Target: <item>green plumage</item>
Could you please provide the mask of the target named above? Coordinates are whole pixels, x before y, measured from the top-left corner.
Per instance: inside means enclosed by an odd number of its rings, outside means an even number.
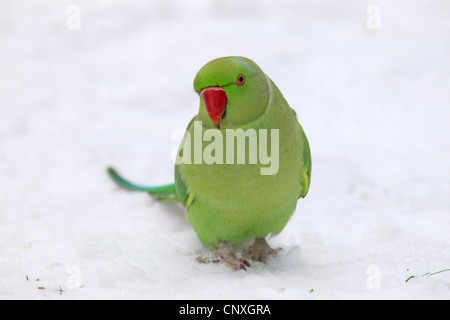
[[[277,87],[261,70],[253,61],[242,57],[226,57],[214,60],[206,64],[198,73],[194,81],[194,87],[200,98],[199,112],[192,120],[186,129],[190,136],[194,137],[194,121],[201,121],[203,134],[207,129],[221,131],[223,138],[223,150],[226,151],[227,138],[226,133],[227,129],[243,129],[268,130],[268,150],[273,151],[277,149],[271,145],[270,135],[271,129],[278,129],[279,143],[278,169],[276,174],[262,175],[260,170],[269,166],[259,160],[254,164],[248,163],[250,149],[247,143],[245,147],[247,162],[243,164],[229,164],[181,163],[175,165],[175,184],[161,187],[138,187],[124,180],[113,170],[109,168],[109,173],[117,183],[129,189],[146,191],[164,201],[177,201],[187,208],[187,217],[204,246],[217,246],[222,242],[237,244],[245,238],[262,238],[280,233],[295,210],[298,199],[307,195],[311,177],[311,156],[307,138],[294,112],[290,107]],[[225,91],[227,99],[226,108],[218,126],[210,119],[201,94],[202,90],[211,87],[220,87]],[[245,76],[245,84],[238,85],[235,78],[241,74]],[[215,141],[203,141],[202,152]],[[179,152],[180,157],[187,147],[182,145]],[[190,150],[194,153],[193,145]]]

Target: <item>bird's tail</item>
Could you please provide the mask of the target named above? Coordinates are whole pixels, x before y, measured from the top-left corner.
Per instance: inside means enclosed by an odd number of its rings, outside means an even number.
[[[118,174],[116,170],[111,167],[107,167],[107,171],[110,177],[120,186],[129,190],[146,192],[153,196],[155,196],[158,200],[166,202],[179,202],[176,195],[175,184],[171,184],[159,186],[145,186],[137,185],[126,180]]]

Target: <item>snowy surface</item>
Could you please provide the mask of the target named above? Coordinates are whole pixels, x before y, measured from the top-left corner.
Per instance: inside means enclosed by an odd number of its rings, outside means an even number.
[[[450,5],[446,1],[288,1],[29,1],[7,0],[1,1],[0,21],[0,299],[450,299],[450,272],[421,277],[425,273],[450,268]],[[296,212],[282,233],[269,242],[285,249],[266,265],[255,263],[246,271],[235,271],[223,264],[198,264],[195,257],[212,253],[202,246],[179,205],[157,203],[145,194],[127,192],[116,187],[106,175],[105,168],[111,164],[132,181],[155,185],[174,181],[171,154],[178,142],[172,138],[175,131],[183,130],[198,108],[198,99],[191,86],[198,68],[215,57],[240,54],[254,60],[275,82],[296,111],[309,139],[313,157],[312,185],[308,196],[300,201]],[[81,13],[81,29],[68,29],[67,20],[73,16],[69,6],[75,4]],[[366,22],[371,16],[370,4],[380,9],[380,29],[369,29]],[[420,277],[405,282],[412,274]]]

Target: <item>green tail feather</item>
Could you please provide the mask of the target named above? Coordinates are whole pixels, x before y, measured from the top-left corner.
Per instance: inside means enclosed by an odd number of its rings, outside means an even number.
[[[142,186],[134,184],[126,180],[118,174],[116,170],[108,166],[107,171],[110,177],[120,186],[129,190],[137,191],[141,191],[149,193],[151,195],[156,196],[158,200],[170,202],[174,202],[178,201],[176,195],[175,184],[171,184],[160,186],[156,186],[152,187],[148,186]]]

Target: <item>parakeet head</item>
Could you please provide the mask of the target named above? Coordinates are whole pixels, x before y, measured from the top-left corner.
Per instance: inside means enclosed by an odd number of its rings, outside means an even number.
[[[200,101],[199,120],[203,121],[203,126],[209,128],[236,128],[254,121],[263,115],[267,107],[269,98],[268,81],[266,76],[258,66],[252,60],[242,57],[233,56],[220,58],[211,61],[201,68],[194,80],[194,88],[200,97]]]

